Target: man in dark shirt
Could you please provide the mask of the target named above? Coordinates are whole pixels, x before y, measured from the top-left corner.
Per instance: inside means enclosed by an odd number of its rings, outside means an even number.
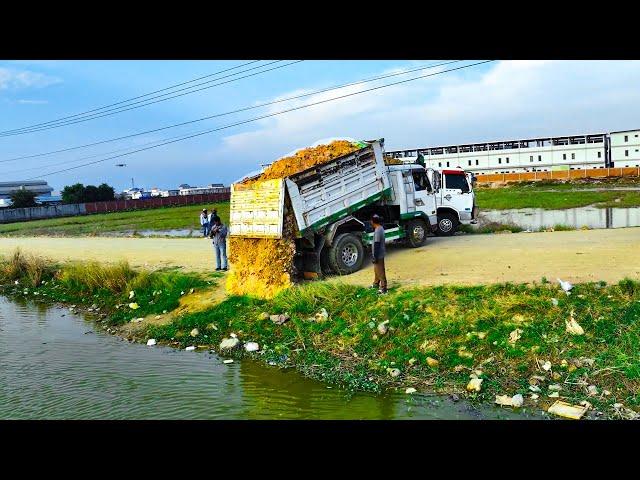
[[[374,266],[374,280],[372,288],[377,288],[379,294],[387,294],[387,284],[384,258],[386,253],[385,244],[385,235],[382,218],[375,213],[372,217],[371,222],[374,229],[372,248],[372,259]]]

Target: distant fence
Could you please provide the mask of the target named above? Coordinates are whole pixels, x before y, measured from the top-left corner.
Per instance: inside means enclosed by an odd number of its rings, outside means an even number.
[[[614,177],[625,176],[640,176],[640,167],[613,167],[611,168],[602,168],[571,170],[524,172],[497,174],[476,174],[478,183],[497,182],[505,182],[532,181],[550,179],[567,179],[590,178]]]
[[[141,209],[150,209],[168,206],[178,206],[229,201],[230,197],[230,192],[166,197],[155,197],[147,199],[129,200],[121,200],[63,205],[56,205],[27,208],[0,208],[0,223],[8,223],[59,217],[63,217]]]

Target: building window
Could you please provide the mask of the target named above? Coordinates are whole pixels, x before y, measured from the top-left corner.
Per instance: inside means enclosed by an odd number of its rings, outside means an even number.
[[[628,137],[626,134],[624,137],[624,141],[627,142],[628,142]]]
[[[439,167],[442,167],[442,163],[440,161],[438,164]]]
[[[499,164],[501,164],[502,163],[502,159],[500,158],[498,158]]]
[[[625,150],[625,157],[629,157],[628,156],[629,151],[627,150]]]
[[[575,158],[575,153],[572,153],[571,155],[571,159],[574,160]]]
[[[563,154],[563,160],[566,160],[566,154]]]
[[[468,160],[468,164],[470,167],[472,163],[471,160]]]
[[[541,162],[541,155],[538,155],[538,161]]]
[[[507,156],[506,158],[506,162],[508,165],[509,161],[509,159]]]
[[[475,163],[476,166],[479,165],[479,160],[477,159],[476,158]]]
[[[449,163],[447,160],[446,165],[448,167],[449,167]]]
[[[530,156],[530,162],[533,162],[533,156]]]
[[[600,158],[601,158],[601,153],[603,152],[599,151],[597,153],[597,157]]]

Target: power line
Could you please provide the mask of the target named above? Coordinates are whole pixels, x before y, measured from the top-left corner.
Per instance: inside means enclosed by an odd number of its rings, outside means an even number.
[[[185,89],[178,90],[145,100],[143,105],[132,106],[128,108],[113,109],[111,113],[106,112],[102,114],[90,116],[71,121],[37,129],[27,130],[9,134],[0,135],[2,137],[19,135],[57,128],[113,115],[127,111],[143,107],[175,98],[187,95],[204,90],[250,77],[289,66],[304,60],[298,60],[282,65],[225,81],[176,95],[172,94]],[[282,61],[278,60],[261,66],[248,69],[242,72],[238,72],[233,75],[269,65],[273,63],[277,63]],[[156,98],[163,97],[169,95],[174,95],[159,100],[151,101],[147,101]],[[191,88],[211,82],[209,81],[201,84],[192,86],[187,88]],[[220,80],[216,78],[214,81]],[[140,102],[135,102],[133,105]]]
[[[118,102],[76,114],[44,122],[15,129],[3,131],[0,131],[1,134],[32,128],[58,122],[64,120],[79,116],[83,116],[90,113],[98,111],[135,100],[180,86],[184,85],[229,71],[237,69],[260,61],[259,59],[229,68],[191,80],[174,85],[158,90],[134,97]]]
[[[200,136],[222,130],[268,118],[299,110],[313,106],[381,89],[421,79],[479,65],[491,62],[495,60],[487,60],[426,75],[411,78],[376,87],[323,100],[265,115],[238,122],[213,129],[208,130],[169,141],[165,141],[156,145],[135,150],[122,155],[118,155],[72,167],[29,178],[26,180],[31,180],[41,178],[46,175],[51,175],[64,172],[118,158],[136,153]]]
[[[387,78],[403,75],[417,71],[424,70],[461,62],[463,60],[455,60],[429,65],[423,65],[415,68],[387,74],[367,79],[351,82],[306,93],[242,108],[222,113],[212,115],[193,120],[128,135],[63,149],[54,151],[0,160],[0,163],[10,162],[19,160],[46,156],[64,152],[103,144],[147,134],[203,121],[218,117],[229,115],[289,101],[344,88],[356,85],[375,81]]]

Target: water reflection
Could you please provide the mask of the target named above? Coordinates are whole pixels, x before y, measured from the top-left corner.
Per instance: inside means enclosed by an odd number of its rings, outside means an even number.
[[[447,398],[416,395],[349,393],[303,377],[293,370],[285,371],[247,360],[225,365],[218,356],[205,352],[186,352],[164,347],[151,347],[130,343],[92,328],[92,324],[64,309],[46,307],[28,302],[10,302],[0,296],[0,419],[380,419],[521,418],[525,415],[489,406],[477,409],[461,402],[455,404]]]

